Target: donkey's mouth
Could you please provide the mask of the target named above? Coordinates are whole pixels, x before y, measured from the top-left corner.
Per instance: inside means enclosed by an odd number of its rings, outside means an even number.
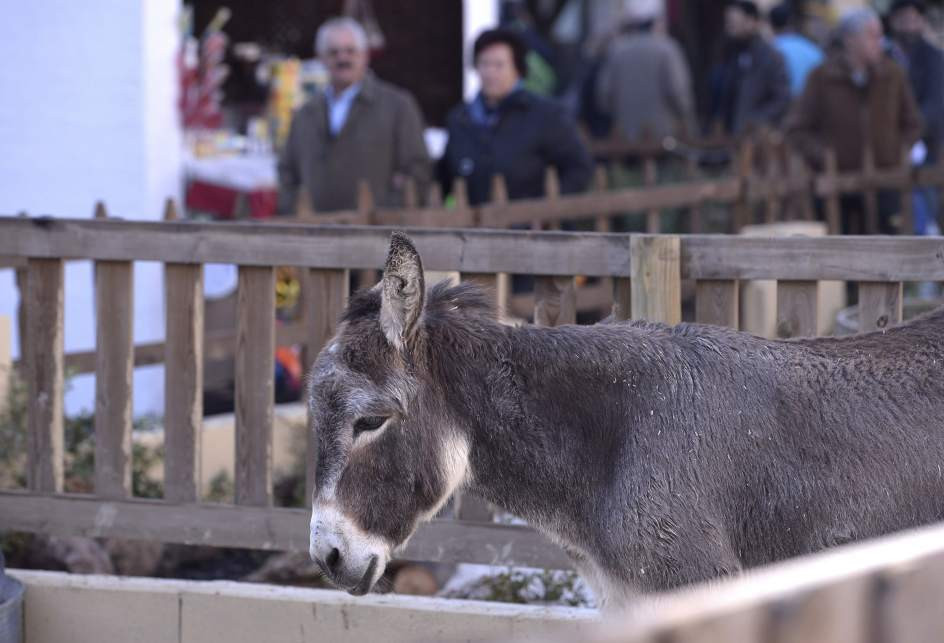
[[[351,595],[358,596],[363,596],[368,592],[373,584],[373,580],[378,563],[378,557],[375,555],[371,557],[368,567],[363,576],[356,586],[348,590]]]

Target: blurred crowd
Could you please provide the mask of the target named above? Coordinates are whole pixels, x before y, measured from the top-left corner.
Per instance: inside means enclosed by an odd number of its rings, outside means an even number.
[[[512,24],[482,32],[473,44],[472,59],[481,89],[472,99],[452,109],[446,124],[448,139],[442,158],[430,160],[423,137],[423,119],[415,99],[407,92],[376,77],[370,70],[366,32],[351,18],[335,18],[322,25],[315,38],[318,56],[327,66],[329,85],[297,111],[279,160],[279,211],[295,212],[300,187],[304,187],[316,212],[354,208],[358,182],[366,180],[379,207],[403,205],[405,184],[411,178],[421,195],[436,180],[447,195],[457,177],[464,177],[471,205],[489,201],[494,175],[503,175],[510,199],[542,196],[547,166],[556,168],[562,193],[579,192],[590,185],[593,163],[587,144],[588,136],[617,137],[632,142],[722,136],[735,141],[761,131],[779,130],[813,170],[821,170],[831,149],[839,171],[859,171],[867,154],[878,169],[900,166],[906,153],[917,166],[938,161],[944,128],[944,56],[930,38],[926,4],[921,0],[895,0],[884,16],[868,8],[852,9],[840,17],[827,37],[817,41],[802,33],[801,19],[786,2],[765,13],[749,0],[726,3],[722,52],[708,75],[708,100],[697,110],[690,66],[679,44],[668,33],[660,2],[628,2],[618,25],[587,69],[576,101],[558,101],[541,90],[552,71],[538,39],[526,28]],[[917,201],[916,233],[933,232],[937,211],[936,195],[929,191]],[[889,218],[898,207],[898,194],[883,191],[878,195],[882,231],[890,232]],[[854,213],[862,204],[850,196],[843,201],[843,212]],[[856,231],[855,217],[847,216],[847,230]]]

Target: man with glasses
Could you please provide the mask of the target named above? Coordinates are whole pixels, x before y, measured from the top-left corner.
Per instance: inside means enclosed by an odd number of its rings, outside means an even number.
[[[424,194],[430,177],[429,159],[423,136],[423,121],[416,100],[405,91],[375,77],[368,68],[368,46],[366,33],[359,23],[349,18],[334,18],[323,24],[318,31],[315,43],[318,56],[326,65],[329,75],[328,87],[295,112],[287,141],[279,159],[279,211],[284,214],[297,212],[299,188],[304,186],[316,212],[355,209],[358,183],[364,179],[370,187],[376,204],[382,207],[395,207],[403,204],[403,188],[409,176],[415,180],[420,195]]]

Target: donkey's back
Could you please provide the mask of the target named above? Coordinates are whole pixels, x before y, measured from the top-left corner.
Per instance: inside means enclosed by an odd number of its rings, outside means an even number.
[[[944,308],[888,331],[850,337],[771,341],[720,328],[683,324],[672,328],[650,325],[626,325],[621,332],[644,334],[650,353],[637,389],[649,414],[640,413],[625,439],[628,447],[620,476],[622,488],[648,489],[640,503],[623,494],[609,510],[652,512],[642,520],[673,527],[659,530],[659,541],[651,543],[663,560],[685,560],[694,554],[704,559],[677,565],[677,576],[653,579],[655,585],[669,585],[805,553],[836,544],[944,519]]]

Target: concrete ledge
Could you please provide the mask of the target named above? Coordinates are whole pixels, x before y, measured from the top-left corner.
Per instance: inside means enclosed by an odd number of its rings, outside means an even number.
[[[231,643],[272,641],[331,642],[387,641],[392,642],[499,640],[544,641],[550,636],[570,636],[591,631],[599,616],[595,610],[560,607],[543,607],[392,595],[369,595],[358,599],[341,592],[222,581],[200,582],[173,580],[73,575],[56,572],[9,570],[26,586],[24,623],[25,643],[205,643],[220,641]]]

